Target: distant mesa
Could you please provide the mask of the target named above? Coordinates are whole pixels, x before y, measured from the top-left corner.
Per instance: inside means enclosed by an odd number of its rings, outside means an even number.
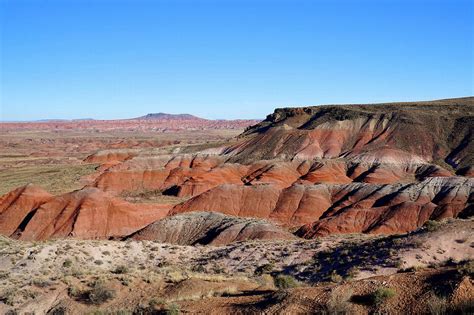
[[[144,116],[142,116],[135,119],[144,120],[195,120],[207,120],[190,114],[173,114],[163,113],[159,112],[161,113],[150,113]]]

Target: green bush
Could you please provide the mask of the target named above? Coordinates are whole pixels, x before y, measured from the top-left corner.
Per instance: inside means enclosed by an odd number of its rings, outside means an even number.
[[[389,299],[397,295],[395,290],[390,288],[380,287],[372,294],[372,298],[373,302],[376,306],[380,306]]]
[[[274,277],[274,283],[277,288],[282,289],[293,288],[299,286],[299,285],[298,281],[291,276],[289,275],[278,275]]]

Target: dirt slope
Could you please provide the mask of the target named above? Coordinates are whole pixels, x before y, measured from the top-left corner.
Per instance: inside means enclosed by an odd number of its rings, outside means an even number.
[[[179,246],[150,241],[88,241],[71,239],[42,242],[17,241],[0,237],[0,314],[14,309],[19,313],[34,312],[38,314],[61,310],[66,313],[83,314],[100,310],[115,313],[142,313],[148,311],[180,310],[191,313],[231,314],[252,312],[273,314],[294,313],[334,312],[336,305],[351,314],[370,314],[377,312],[408,314],[430,312],[430,308],[440,304],[455,312],[472,310],[473,287],[472,283],[474,250],[472,220],[446,220],[434,228],[423,228],[411,233],[394,236],[353,235],[323,237],[316,240],[274,240],[238,242],[222,246]],[[283,274],[297,279],[297,288],[278,289],[272,280]],[[373,302],[374,293],[381,289],[391,289],[394,294],[377,304]],[[114,293],[101,300],[94,299],[102,293]]]
[[[291,239],[295,237],[291,234],[263,220],[259,220],[227,216],[219,213],[205,212],[193,212],[193,213],[178,215],[162,219],[133,234],[130,238],[134,240],[151,240],[160,242],[184,245],[224,245],[232,242],[262,239]]]

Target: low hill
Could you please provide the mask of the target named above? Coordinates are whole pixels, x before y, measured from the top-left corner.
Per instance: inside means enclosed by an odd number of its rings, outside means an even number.
[[[250,218],[242,218],[231,216],[227,216],[220,213],[208,212],[193,212],[165,218],[155,222],[132,235],[130,239],[137,240],[146,240],[183,245],[194,245],[198,244],[205,245],[223,245],[238,241],[255,240],[262,240],[291,239],[295,237],[292,234],[281,229],[267,221]]]

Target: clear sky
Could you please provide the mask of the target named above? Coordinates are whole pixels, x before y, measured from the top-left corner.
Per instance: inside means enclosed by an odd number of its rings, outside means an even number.
[[[330,1],[276,0],[166,1],[60,0],[52,1],[30,0],[0,0],[1,18],[1,113],[0,120],[31,120],[51,118],[89,118],[106,119],[135,117],[153,112],[189,113],[208,118],[263,118],[276,107],[312,105],[328,103],[355,103],[420,100],[474,95],[473,0],[414,0]]]

